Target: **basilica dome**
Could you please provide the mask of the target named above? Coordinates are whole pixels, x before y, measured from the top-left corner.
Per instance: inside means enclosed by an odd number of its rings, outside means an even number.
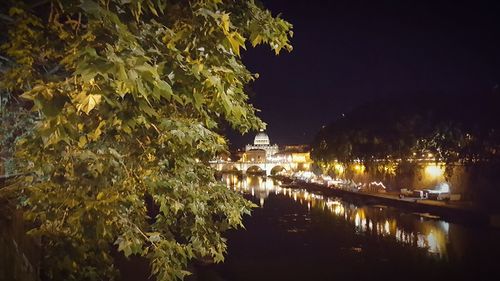
[[[260,132],[255,136],[254,141],[254,145],[270,145],[270,141],[268,135],[263,132]]]

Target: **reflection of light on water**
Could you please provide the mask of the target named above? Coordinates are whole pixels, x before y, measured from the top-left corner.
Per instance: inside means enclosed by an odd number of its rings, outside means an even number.
[[[390,208],[370,207],[360,207],[347,203],[335,198],[325,197],[321,195],[309,192],[303,189],[296,189],[284,188],[270,178],[264,180],[260,177],[244,177],[240,181],[236,175],[226,175],[223,179],[227,186],[235,191],[248,193],[250,188],[250,194],[259,199],[260,206],[263,207],[266,199],[271,193],[288,197],[301,204],[305,204],[309,210],[316,208],[322,210],[351,223],[354,227],[357,233],[361,235],[372,235],[392,238],[402,244],[410,246],[415,246],[427,249],[428,252],[440,256],[445,256],[447,253],[446,244],[448,240],[449,227],[449,223],[444,221],[424,219],[423,217],[418,218],[411,218],[411,223],[403,223],[397,216],[396,218],[387,210]]]
[[[362,232],[364,232],[366,229],[367,223],[364,210],[362,209],[358,209],[356,212],[354,219],[354,222],[356,229]]]
[[[443,227],[444,232],[447,233],[449,232],[449,223],[445,221],[441,221],[439,222],[441,227],[442,229]]]
[[[342,205],[338,205],[334,207],[334,213],[338,216],[339,216],[343,215],[344,211],[344,207]]]
[[[429,247],[429,251],[436,253],[438,252],[438,244],[437,239],[435,235],[431,229],[431,232],[427,235],[427,239]]]
[[[418,234],[417,237],[417,246],[422,248],[425,247],[425,243],[424,236],[420,234]]]
[[[269,178],[267,178],[265,184],[266,189],[270,189],[269,190],[273,188],[274,184],[273,185],[273,180]]]

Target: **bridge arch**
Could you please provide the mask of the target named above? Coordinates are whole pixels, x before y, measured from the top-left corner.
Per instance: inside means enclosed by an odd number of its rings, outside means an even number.
[[[224,164],[221,169],[222,172],[239,172],[239,170],[234,163],[226,163],[228,164]]]
[[[269,174],[271,175],[275,175],[280,172],[282,171],[286,171],[287,170],[284,166],[280,165],[275,165],[275,166],[271,168]]]
[[[251,165],[246,169],[246,173],[249,174],[266,174],[266,171],[263,169],[258,165]]]

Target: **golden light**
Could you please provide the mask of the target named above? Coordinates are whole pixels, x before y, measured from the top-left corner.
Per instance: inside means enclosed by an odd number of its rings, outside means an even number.
[[[292,154],[292,161],[295,162],[301,163],[306,162],[306,156],[302,154],[301,154],[296,153]]]
[[[393,163],[390,163],[383,165],[383,170],[388,174],[394,175],[396,174],[397,164]]]
[[[335,163],[334,165],[334,169],[337,174],[343,174],[344,170],[345,170],[343,165],[339,163]]]
[[[309,199],[309,194],[306,190],[304,193],[304,199],[309,200],[310,198]]]
[[[365,170],[365,166],[361,164],[355,164],[354,167],[355,172],[359,173],[363,173]]]
[[[430,164],[429,164],[425,166],[425,174],[429,176],[434,178],[439,177],[444,175],[445,169],[444,165]]]

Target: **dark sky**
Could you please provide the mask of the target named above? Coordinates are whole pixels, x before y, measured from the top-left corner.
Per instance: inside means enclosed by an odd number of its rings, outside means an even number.
[[[251,85],[254,93],[250,101],[262,111],[258,114],[268,125],[268,133],[272,142],[280,145],[309,143],[319,129],[355,107],[374,99],[385,97],[396,97],[446,95],[459,99],[464,96],[491,91],[500,81],[500,1],[411,1],[403,0],[381,1],[319,1],[263,0],[264,5],[275,15],[281,13],[282,17],[294,25],[292,42],[294,49],[291,53],[284,52],[277,57],[267,46],[247,50],[242,57],[250,71],[260,73],[260,78]],[[233,149],[253,140],[253,132],[243,137],[230,132],[229,137]]]

